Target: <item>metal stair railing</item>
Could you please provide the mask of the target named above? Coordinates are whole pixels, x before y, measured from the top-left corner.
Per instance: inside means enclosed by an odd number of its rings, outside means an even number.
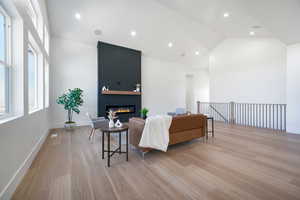
[[[230,122],[228,121],[229,120],[225,118],[213,105],[208,105],[211,106],[209,107],[213,109],[212,110],[218,114],[225,122],[226,123]]]
[[[233,102],[225,103],[203,102],[197,101],[197,109],[198,113],[207,114],[212,116],[217,121],[222,121],[228,123],[246,126],[271,129],[286,132],[286,110],[287,104],[276,104],[254,103],[239,103]]]

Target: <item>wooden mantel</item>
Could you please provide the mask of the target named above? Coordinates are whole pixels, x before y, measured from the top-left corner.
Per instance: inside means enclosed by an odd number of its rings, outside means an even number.
[[[119,91],[113,90],[109,90],[107,91],[102,91],[102,94],[105,95],[141,95],[141,92],[127,91]]]

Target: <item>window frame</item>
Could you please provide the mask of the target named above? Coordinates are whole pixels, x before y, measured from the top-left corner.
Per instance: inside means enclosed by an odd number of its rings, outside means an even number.
[[[0,119],[3,119],[11,116],[12,112],[11,105],[12,104],[11,99],[11,92],[12,94],[11,87],[11,72],[12,54],[11,50],[12,50],[11,46],[12,42],[11,40],[12,38],[11,33],[12,35],[11,26],[11,18],[7,12],[2,6],[0,3],[0,12],[4,19],[4,60],[0,59],[0,63],[4,66],[5,76],[5,109],[4,113],[0,114]]]
[[[33,44],[29,41],[28,46],[28,51],[31,50],[34,56],[34,58],[35,78],[34,76],[35,82],[34,88],[35,92],[35,98],[34,96],[35,102],[35,106],[31,108],[30,106],[29,85],[29,78],[28,79],[27,83],[28,93],[28,112],[30,113],[34,112],[39,109],[40,105],[39,107],[39,83],[38,85],[39,79],[39,75],[38,58],[39,54],[37,50],[35,49]],[[26,76],[29,77],[29,70],[29,66],[27,61],[28,68],[27,71],[28,75]],[[29,59],[28,53],[29,55],[29,51],[27,54],[27,55]]]
[[[49,55],[50,47],[49,48],[50,44],[50,37],[48,29],[45,23],[44,25],[44,29],[43,27],[44,33],[44,48],[48,55]]]
[[[49,63],[45,58],[44,60],[44,92],[45,106],[43,107],[48,108],[49,108],[50,104],[50,67]]]
[[[36,29],[38,28],[38,14],[34,4],[32,0],[28,0],[28,12],[27,12],[29,16],[30,17],[33,24]]]
[[[42,14],[41,8],[39,3],[38,0],[27,0],[28,4],[28,10],[27,12],[30,17],[34,27],[38,34],[41,41],[43,42],[44,38],[44,24],[45,24],[43,15]]]

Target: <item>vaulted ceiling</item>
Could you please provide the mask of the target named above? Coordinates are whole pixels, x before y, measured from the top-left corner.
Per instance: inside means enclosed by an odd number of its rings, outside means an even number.
[[[217,0],[191,0],[187,1],[183,0],[156,0],[159,2],[169,8],[177,11],[183,15],[195,20],[208,26],[219,33],[227,37],[247,37],[250,31],[255,31],[258,37],[275,37],[287,44],[291,44],[300,42],[300,0]],[[231,16],[225,19],[221,17],[227,11]],[[260,29],[252,28],[254,26],[260,26]]]
[[[192,65],[196,65],[209,50],[215,47],[223,40],[230,37],[249,37],[249,31],[255,31],[256,35],[253,37],[276,37],[286,44],[290,44],[300,42],[300,0],[294,0],[185,0],[92,0],[47,0],[52,35],[71,40],[83,42],[95,45],[98,40],[104,41],[142,50],[146,54],[174,61],[181,62]],[[77,20],[73,17],[77,12],[81,14],[81,19]],[[136,36],[132,37],[129,33],[133,30],[137,32]],[[100,35],[95,35],[95,30],[102,30]],[[223,15],[228,11],[229,17],[225,19]],[[173,48],[168,47],[169,42],[173,42]],[[197,50],[199,55],[194,55]]]

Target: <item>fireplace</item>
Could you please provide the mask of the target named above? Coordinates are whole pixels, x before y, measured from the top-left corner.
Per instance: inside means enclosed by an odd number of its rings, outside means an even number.
[[[107,112],[110,110],[117,111],[118,119],[122,122],[128,122],[130,118],[135,117],[139,117],[141,108],[141,93],[133,93],[133,90],[135,90],[137,84],[141,84],[141,51],[136,50],[118,46],[102,42],[98,42],[98,114],[99,117],[103,116],[107,116]],[[109,88],[109,91],[103,92],[102,87]]]
[[[135,105],[106,105],[106,112],[111,111],[109,110],[115,111],[117,115],[122,114],[130,114],[135,113]]]

